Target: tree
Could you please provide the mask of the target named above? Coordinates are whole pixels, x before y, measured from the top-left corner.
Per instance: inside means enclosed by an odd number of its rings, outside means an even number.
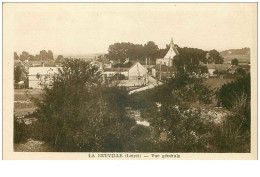
[[[210,55],[209,59],[211,60],[216,64],[222,64],[224,61],[224,59],[217,50],[213,49],[214,50],[209,51],[209,55]]]
[[[62,55],[58,55],[56,59],[56,62],[63,62],[64,61],[64,57]]]
[[[54,59],[53,56],[53,52],[50,50],[48,50],[47,57],[47,59]]]
[[[109,46],[108,53],[108,58],[112,60],[121,60],[119,61],[124,62],[125,59],[128,58],[127,53],[130,47],[131,46],[134,44],[130,43],[116,43],[114,44]]]
[[[126,43],[127,42],[118,43],[114,43],[114,44],[109,46],[108,53],[106,56],[108,59],[113,60],[119,60],[122,62],[124,62],[126,58],[129,58],[131,60],[137,60],[144,61],[146,57],[147,58],[151,58],[150,59],[153,63],[158,56],[159,51],[158,47],[154,42],[150,41],[144,45],[144,46],[140,44]]]
[[[22,67],[18,65],[18,67],[17,65],[14,69],[14,77],[15,83],[16,83],[22,80],[22,75],[23,71]]]
[[[234,65],[238,66],[238,62],[239,63],[238,59],[234,58],[233,60],[232,58],[231,64]]]
[[[45,50],[41,50],[43,51],[40,51],[40,55],[39,56],[40,60],[43,60],[48,59],[48,54]]]
[[[44,99],[39,104],[36,116],[39,120],[38,130],[43,135],[42,139],[45,141],[50,143],[58,151],[82,151],[89,152],[93,151],[98,152],[116,152],[127,151],[130,134],[130,128],[135,125],[135,121],[127,117],[125,112],[126,100],[129,98],[127,90],[122,88],[104,85],[101,74],[97,67],[90,65],[90,63],[80,60],[66,60],[58,75],[53,78],[52,87],[45,89]]]
[[[25,51],[24,50],[20,56],[20,60],[22,61],[29,60],[30,54],[27,52]]]
[[[145,56],[148,58],[152,59],[150,60],[155,60],[157,58],[157,54],[159,49],[157,45],[152,41],[148,41],[147,44],[144,45]]]
[[[246,103],[249,104],[250,102],[251,93],[251,89],[250,74],[248,74],[230,83],[224,84],[217,93],[218,103],[229,109],[233,108],[234,105],[235,107],[236,101],[238,98],[242,98],[243,95],[243,93],[246,98]]]
[[[14,52],[14,60],[19,60],[19,57],[17,53],[18,52]]]

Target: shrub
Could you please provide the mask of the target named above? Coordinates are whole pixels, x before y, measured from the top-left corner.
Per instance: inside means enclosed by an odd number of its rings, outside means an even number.
[[[246,98],[246,103],[249,104],[250,104],[251,88],[250,85],[250,74],[247,75],[241,78],[238,78],[237,80],[230,83],[225,84],[216,92],[217,100],[218,98],[218,103],[229,109],[231,109],[236,103],[237,105],[237,99],[242,97],[240,96],[244,95]]]
[[[19,119],[18,118],[14,116],[14,143],[18,143],[23,142],[27,140],[29,135],[28,131],[28,127],[24,122],[23,120]]]

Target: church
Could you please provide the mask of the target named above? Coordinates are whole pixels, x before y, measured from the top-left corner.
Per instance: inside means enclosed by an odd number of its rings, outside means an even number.
[[[173,62],[174,56],[178,55],[179,53],[176,47],[174,46],[173,39],[171,39],[170,46],[170,48],[166,55],[165,54],[164,58],[160,58],[156,59],[156,65],[165,65],[169,67],[173,66]]]

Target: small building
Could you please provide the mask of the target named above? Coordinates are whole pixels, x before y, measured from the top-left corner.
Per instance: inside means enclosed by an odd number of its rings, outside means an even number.
[[[61,69],[61,67],[29,67],[28,79],[29,81],[29,88],[36,89],[43,89],[45,85],[50,86],[51,86],[52,81],[52,77],[56,74],[57,74],[59,69]]]
[[[164,57],[165,58],[160,58],[156,59],[156,65],[165,65],[170,67],[173,66],[173,60],[175,56],[179,54],[179,53],[173,42],[173,39],[171,39],[170,48],[169,50]]]
[[[136,79],[138,77],[142,77],[146,76],[148,71],[147,70],[145,67],[138,62],[135,62],[131,67],[127,68],[105,68],[103,74],[104,75],[107,77],[111,77],[117,74],[119,74],[123,75],[128,79]]]
[[[127,68],[105,68],[103,73],[104,77],[111,77],[123,75],[123,78],[119,80],[125,80],[123,81],[127,84],[124,85],[131,86],[138,86],[147,84],[148,70],[142,65],[138,62],[134,62],[133,65]]]

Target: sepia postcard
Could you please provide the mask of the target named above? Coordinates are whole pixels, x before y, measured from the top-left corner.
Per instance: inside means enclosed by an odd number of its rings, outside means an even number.
[[[229,160],[233,159],[250,160],[257,160],[257,23],[257,3],[3,3],[3,159],[20,159],[111,160],[217,160]]]

